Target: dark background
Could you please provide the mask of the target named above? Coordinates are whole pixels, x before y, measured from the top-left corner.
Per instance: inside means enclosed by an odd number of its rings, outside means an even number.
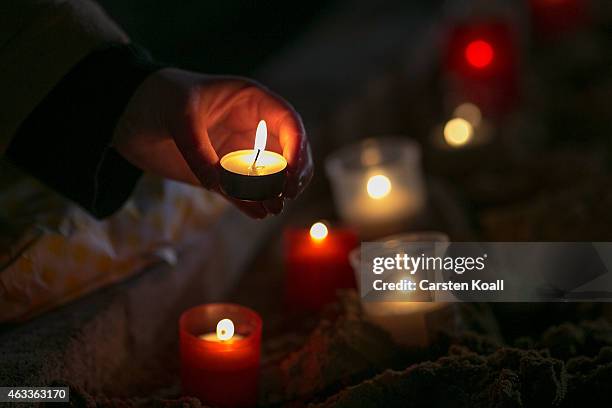
[[[125,30],[133,40],[148,48],[159,59],[185,68],[202,70],[209,73],[247,74],[278,50],[290,43],[318,17],[333,8],[336,2],[331,0],[287,1],[245,1],[235,0],[213,1],[191,0],[172,1],[166,0],[153,2],[145,0],[124,1],[120,0],[103,0],[99,1],[107,11]]]

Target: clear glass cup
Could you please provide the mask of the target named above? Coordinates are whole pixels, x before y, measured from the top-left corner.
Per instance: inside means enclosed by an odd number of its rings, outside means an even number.
[[[455,324],[455,315],[450,304],[445,301],[444,297],[435,292],[427,292],[410,294],[417,297],[418,301],[398,301],[390,293],[389,300],[369,301],[362,300],[361,304],[366,319],[387,331],[397,343],[407,346],[425,346],[431,342],[437,331]],[[405,252],[402,244],[409,243],[415,252],[409,255],[418,256],[422,254],[426,256],[444,256],[449,243],[449,238],[445,233],[430,231],[417,232],[394,235],[380,239],[379,242],[384,243],[384,248],[378,256],[393,256],[398,253]],[[357,248],[350,253],[349,260],[354,270],[359,291],[363,294],[361,286],[361,273],[371,273],[369,264],[364,271],[361,264],[361,249]],[[441,279],[441,276],[431,276],[438,271],[430,271],[426,279],[433,280]],[[423,242],[422,246],[412,246]],[[394,282],[398,277],[390,279]]]
[[[390,136],[371,139],[367,139],[359,143],[342,148],[328,157],[326,161],[326,171],[332,187],[333,195],[337,210],[342,220],[357,230],[362,237],[369,238],[403,230],[407,224],[423,212],[426,202],[426,193],[421,161],[421,150],[419,144],[410,138],[398,136]]]

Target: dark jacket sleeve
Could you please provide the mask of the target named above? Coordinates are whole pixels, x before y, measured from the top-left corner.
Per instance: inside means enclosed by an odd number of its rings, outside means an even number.
[[[120,208],[129,196],[142,172],[124,159],[111,145],[116,124],[135,90],[151,73],[162,67],[153,63],[146,52],[136,45],[113,45],[91,53],[74,66],[44,98],[21,124],[11,141],[4,156],[15,165],[81,206],[98,218],[106,217]]]

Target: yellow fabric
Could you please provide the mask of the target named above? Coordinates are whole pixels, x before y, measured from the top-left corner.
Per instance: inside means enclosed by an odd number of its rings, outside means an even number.
[[[0,153],[4,151],[19,125],[43,98],[78,61],[95,49],[109,43],[128,43],[128,37],[109,19],[98,5],[88,0],[7,0],[0,7],[0,87],[3,103],[0,112]]]
[[[40,221],[43,213],[37,213],[38,222],[19,234],[19,238],[13,241],[9,250],[0,251],[0,322],[12,322],[24,320],[110,284],[126,279],[149,265],[162,261],[171,262],[176,250],[185,244],[197,240],[218,219],[227,206],[226,202],[217,195],[199,188],[176,182],[146,177],[137,189],[133,198],[125,207],[112,217],[103,221],[96,220],[77,207],[66,207],[64,212],[55,217],[47,214],[45,226]],[[14,205],[22,205],[18,191],[14,191],[4,199],[15,197]]]

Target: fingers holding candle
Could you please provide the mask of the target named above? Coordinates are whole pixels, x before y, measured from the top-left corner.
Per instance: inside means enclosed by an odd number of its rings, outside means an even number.
[[[252,218],[259,219],[263,219],[268,215],[269,211],[267,210],[262,202],[250,201],[246,201],[233,198],[229,196],[220,190],[219,193],[223,195],[224,197],[241,211],[245,214]]]
[[[117,127],[114,143],[119,152],[139,168],[173,179],[203,186],[208,189],[222,194],[251,217],[262,218],[270,213],[278,213],[282,208],[282,197],[294,198],[305,188],[312,175],[312,160],[301,118],[289,103],[253,80],[238,77],[203,75],[171,68],[158,71],[143,83],[129,103]],[[268,137],[262,148],[254,147],[258,135]],[[255,129],[261,124],[260,133]],[[231,181],[223,185],[223,179]]]
[[[312,177],[312,160],[305,131],[300,116],[288,102],[256,82],[242,78],[218,79],[227,83],[220,92],[222,97],[213,99],[214,103],[199,104],[200,109],[208,118],[202,130],[206,133],[211,146],[219,158],[220,179],[218,186],[226,195],[242,201],[261,201],[261,204],[245,204],[230,200],[250,215],[260,217],[262,212],[276,214],[282,210],[282,197],[294,198],[302,192]],[[242,161],[248,162],[248,174],[240,169]],[[253,177],[238,177],[234,174],[247,175]]]
[[[261,120],[258,128],[253,149],[240,150],[234,151],[223,156],[220,161],[220,188],[226,195],[239,200],[259,202],[280,198],[286,177],[287,160],[280,154],[265,150],[266,130],[265,121]]]
[[[291,104],[272,92],[264,89],[267,96],[259,104],[257,113],[266,121],[268,129],[268,141],[271,145],[268,150],[275,150],[277,146],[287,162],[287,179],[283,194],[286,198],[295,198],[306,188],[312,177],[313,171],[313,162],[306,132],[301,117]]]
[[[304,189],[312,174],[312,162],[304,129],[299,116],[289,104],[273,93],[260,89],[249,89],[247,98],[240,102],[245,110],[245,117],[252,118],[254,111],[260,116],[254,138],[253,149],[233,150],[221,157],[221,188],[228,196],[245,201],[261,201],[265,210],[275,214],[282,210],[282,197],[286,196],[293,198]],[[283,155],[278,154],[273,150],[282,151]],[[248,106],[244,107],[245,102]]]
[[[289,198],[295,198],[304,190],[310,181],[313,175],[313,162],[310,148],[304,127],[300,116],[292,109],[291,113],[285,116],[281,122],[278,129],[279,141],[284,155],[288,162],[288,176],[285,188],[285,196]]]
[[[283,150],[287,152],[287,156],[291,157],[289,160],[289,165],[285,195],[289,198],[294,198],[301,194],[308,185],[313,175],[313,168],[312,155],[308,141],[305,133],[297,133],[297,131],[304,132],[304,129],[300,122],[299,127],[294,129],[292,134],[291,125],[285,131],[281,130],[286,136],[280,140],[286,139],[290,141],[293,137],[293,142],[287,142]]]
[[[267,212],[275,215],[279,214],[282,210],[284,206],[284,203],[282,198],[275,198],[277,199],[268,200],[262,203]]]

